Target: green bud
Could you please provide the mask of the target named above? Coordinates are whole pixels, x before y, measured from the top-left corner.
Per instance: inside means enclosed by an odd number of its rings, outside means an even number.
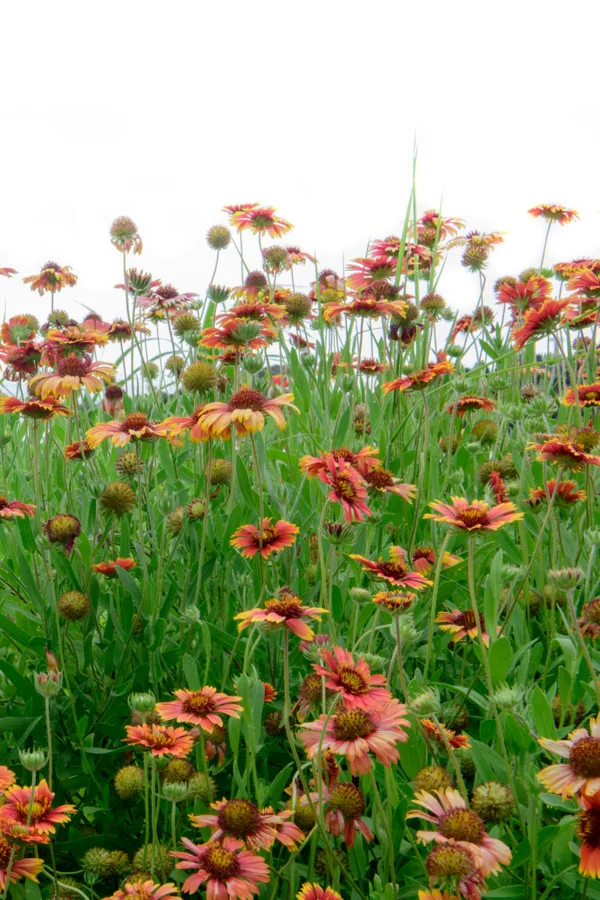
[[[147,692],[143,693],[132,693],[129,697],[129,707],[136,712],[143,714],[149,713],[155,708],[156,702],[156,698],[152,692]]]

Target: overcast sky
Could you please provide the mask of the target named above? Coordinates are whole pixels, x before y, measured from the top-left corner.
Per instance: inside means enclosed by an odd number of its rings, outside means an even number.
[[[444,213],[465,218],[470,228],[507,231],[505,246],[495,251],[489,279],[539,264],[544,225],[527,217],[527,208],[539,203],[560,203],[580,210],[581,222],[553,230],[547,259],[551,262],[585,255],[600,256],[599,138],[597,37],[600,19],[597,3],[507,2],[363,2],[260,0],[145,2],[135,0],[39,3],[26,0],[3,8],[2,201],[0,220],[0,266],[14,266],[20,276],[0,284],[0,297],[10,314],[26,310],[44,317],[49,305],[20,281],[50,259],[71,266],[80,279],[76,288],[64,291],[57,305],[81,318],[82,302],[109,319],[122,312],[120,257],[108,240],[111,219],[124,213],[137,221],[145,252],[133,262],[184,291],[203,291],[215,261],[203,238],[211,224],[224,223],[223,204],[254,201],[273,206],[296,226],[289,241],[317,254],[321,265],[341,269],[343,260],[362,255],[368,240],[399,232],[410,189],[413,143],[418,140],[418,211],[443,204]],[[469,311],[476,299],[476,278],[461,270],[456,251],[456,270],[441,284],[449,304]],[[234,249],[227,250],[217,281],[237,284],[240,274]]]

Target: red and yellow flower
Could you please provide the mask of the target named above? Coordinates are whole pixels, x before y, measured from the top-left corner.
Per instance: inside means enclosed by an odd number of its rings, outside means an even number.
[[[184,836],[181,840],[187,851],[173,851],[172,855],[182,861],[176,864],[177,869],[194,872],[183,883],[182,890],[186,893],[194,893],[205,883],[207,900],[251,900],[253,894],[259,894],[259,883],[269,883],[269,868],[265,860],[250,850],[245,850],[243,842],[227,837],[220,841],[197,845]]]
[[[292,545],[296,539],[296,535],[300,533],[300,529],[292,523],[281,520],[271,526],[271,517],[263,519],[262,530],[251,524],[240,527],[233,535],[230,540],[230,544],[240,550],[244,557],[250,558],[259,553],[265,560],[272,553],[277,552]]]
[[[332,454],[325,454],[325,467],[318,470],[318,479],[331,488],[327,495],[329,501],[341,503],[346,522],[360,521],[365,517],[371,515],[371,510],[366,503],[367,493],[363,477],[348,463],[344,460],[336,460]]]
[[[452,362],[446,359],[428,364],[427,368],[412,373],[406,376],[382,384],[382,389],[386,395],[395,390],[401,391],[406,391],[423,390],[432,382],[441,376],[454,372],[454,366]]]
[[[490,508],[486,502],[476,500],[469,502],[466,498],[452,497],[450,504],[438,501],[429,504],[435,513],[425,514],[424,518],[430,519],[450,525],[460,531],[474,532],[479,531],[494,531],[505,525],[522,519],[524,514],[516,511],[516,506],[510,502],[498,504]]]
[[[280,591],[279,597],[270,599],[265,601],[263,608],[256,608],[239,613],[233,618],[239,622],[238,627],[240,631],[256,623],[267,631],[282,628],[287,629],[303,640],[311,642],[314,637],[314,631],[307,625],[307,620],[312,619],[320,621],[322,615],[327,614],[327,609],[315,607],[305,607],[299,597],[286,591]]]
[[[237,228],[239,233],[249,229],[253,234],[262,235],[267,234],[272,238],[278,238],[292,230],[293,225],[275,214],[275,207],[260,207],[254,204],[232,212],[229,223]]]
[[[60,397],[68,396],[72,392],[83,388],[92,393],[100,392],[105,385],[114,379],[116,370],[114,365],[100,362],[94,362],[86,353],[83,357],[72,355],[58,359],[56,373],[41,373],[33,376],[29,383],[32,392],[43,399],[49,396]]]
[[[452,413],[459,417],[463,417],[467,412],[478,411],[491,412],[496,408],[496,404],[489,398],[474,396],[465,396],[458,399],[447,408],[447,413]]]
[[[49,260],[42,268],[39,274],[29,276],[23,279],[23,283],[31,285],[31,290],[37,290],[41,297],[46,292],[56,293],[61,291],[64,287],[76,285],[77,277],[68,266],[61,267],[58,263]]]
[[[280,429],[284,430],[287,424],[282,409],[286,407],[298,413],[298,409],[293,404],[294,395],[290,393],[283,394],[270,398],[265,397],[262,393],[243,385],[241,390],[237,392],[226,402],[213,402],[205,405],[198,419],[198,425],[211,437],[227,439],[231,436],[231,428],[235,428],[238,435],[243,436],[264,429],[266,415],[272,418]]]
[[[324,888],[317,884],[313,884],[305,882],[296,896],[296,900],[342,900],[341,896],[329,886]]]
[[[492,838],[487,834],[484,823],[474,811],[467,808],[466,803],[460,793],[452,788],[447,788],[435,792],[437,796],[426,791],[418,791],[413,802],[427,810],[410,810],[407,814],[407,818],[422,818],[436,826],[432,831],[419,830],[416,835],[420,842],[441,844],[450,843],[468,848],[474,855],[483,878],[501,872],[501,867],[509,865],[512,858],[510,848],[500,840]]]
[[[321,715],[317,721],[303,724],[299,735],[309,759],[313,759],[319,754],[329,750],[335,755],[346,757],[352,776],[367,774],[371,769],[371,760],[369,754],[373,753],[384,766],[389,767],[400,759],[396,743],[408,740],[408,736],[401,726],[410,726],[409,721],[404,718],[406,707],[393,699],[367,711],[359,708],[346,709],[335,715]]]
[[[588,385],[578,385],[576,391],[572,388],[567,389],[562,401],[564,405],[570,406],[577,405],[584,407],[593,406],[600,406],[600,382],[596,382]]]
[[[107,577],[117,577],[117,569],[122,569],[125,571],[129,571],[136,567],[136,561],[129,557],[125,558],[118,557],[115,561],[111,560],[107,562],[98,563],[91,566],[92,570]]]
[[[291,851],[297,850],[297,842],[304,841],[304,834],[293,822],[287,821],[294,814],[288,810],[276,813],[270,808],[261,809],[246,799],[239,798],[230,800],[224,799],[210,805],[216,810],[217,814],[190,815],[190,821],[197,828],[212,828],[210,842],[219,841],[227,837],[242,841],[249,849],[269,850],[277,840]]]
[[[214,687],[206,686],[199,690],[191,690],[181,689],[174,691],[176,700],[159,703],[155,707],[163,719],[190,723],[200,726],[204,731],[212,732],[215,726],[223,727],[222,714],[237,718],[243,708],[239,697],[226,695],[217,691]]]
[[[538,451],[538,460],[553,463],[571,471],[578,471],[587,465],[600,466],[600,457],[588,453],[567,437],[550,437],[542,443],[532,443],[526,448]]]
[[[458,735],[454,730],[448,728],[441,723],[437,724],[430,719],[424,718],[420,722],[428,736],[440,744],[445,745],[445,741],[454,749],[468,749],[470,746],[470,740],[467,734]]]
[[[535,218],[541,218],[550,223],[558,222],[559,224],[564,225],[576,220],[579,218],[579,213],[576,211],[557,204],[542,204],[528,210],[529,214]]]
[[[131,880],[126,881],[122,889],[116,891],[104,900],[180,900],[177,887],[174,883],[168,883],[161,885],[156,883],[151,879],[135,878],[131,875]]]
[[[382,558],[375,562],[357,554],[351,554],[350,558],[355,559],[362,564],[364,570],[368,572],[378,579],[385,580],[397,586],[409,588],[413,590],[420,590],[433,584],[418,572],[411,572],[406,563],[407,553],[402,547],[392,546],[389,550],[389,560],[387,561]]]
[[[537,339],[555,331],[560,322],[563,312],[571,302],[569,298],[563,299],[546,299],[539,308],[533,308],[526,312],[521,325],[513,329],[512,335],[516,350],[522,349],[530,339]]]
[[[4,802],[0,809],[0,831],[7,833],[15,826],[19,827],[20,840],[27,843],[49,843],[50,835],[55,833],[57,825],[68,822],[77,809],[72,804],[65,804],[52,808],[52,802],[55,795],[49,788],[46,780],[42,779],[34,788],[32,801],[32,788],[14,785],[4,792]]]
[[[10,501],[2,495],[0,495],[0,521],[15,518],[24,518],[27,516],[31,517],[35,516],[36,508],[34,505],[24,503],[16,500]]]
[[[452,643],[457,643],[464,637],[468,637],[473,640],[476,640],[480,631],[484,645],[489,647],[489,636],[485,629],[485,623],[480,613],[477,622],[475,616],[472,610],[464,610],[454,609],[451,611],[442,611],[436,616],[436,621],[439,625],[441,630],[451,632],[452,636]]]
[[[549,502],[553,497],[555,505],[567,508],[578,502],[586,500],[586,491],[578,489],[576,482],[569,480],[556,482],[556,479],[550,479],[544,487],[529,489],[529,496],[526,502],[531,506],[538,506],[542,503]]]
[[[537,777],[549,793],[560,794],[563,798],[578,795],[592,795],[600,791],[600,714],[596,719],[590,718],[589,731],[585,728],[578,728],[571,732],[566,740],[539,739],[540,745],[545,749],[566,759],[564,763],[548,766],[538,773]]]
[[[19,414],[24,417],[39,420],[47,420],[52,418],[56,415],[71,416],[72,412],[69,408],[60,403],[59,399],[52,397],[48,397],[44,400],[38,399],[20,400],[15,397],[0,397],[0,414],[6,414],[10,413]]]
[[[121,447],[132,441],[151,442],[163,437],[164,433],[160,430],[158,426],[149,421],[146,415],[142,413],[130,413],[123,421],[115,420],[105,423],[101,423],[89,429],[86,433],[89,448],[95,449],[105,440],[109,439],[113,445]]]
[[[170,755],[179,758],[185,758],[190,752],[194,743],[194,736],[184,728],[155,724],[125,725],[127,737],[122,740],[130,745],[148,751],[154,756]]]
[[[0,890],[4,891],[6,887],[10,867],[10,883],[17,883],[22,877],[35,882],[39,881],[37,877],[43,869],[43,860],[35,857],[17,859],[15,845],[8,840],[3,834],[0,834]]]
[[[334,646],[332,650],[324,649],[320,653],[322,664],[313,664],[314,671],[325,678],[325,687],[332,691],[340,694],[345,709],[362,709],[368,712],[391,700],[392,696],[389,690],[385,687],[386,681],[385,676],[372,674],[368,665],[361,656],[356,662],[351,653],[339,646]]]

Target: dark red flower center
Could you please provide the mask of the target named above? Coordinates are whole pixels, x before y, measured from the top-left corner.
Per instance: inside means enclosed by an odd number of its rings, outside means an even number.
[[[465,524],[468,528],[472,528],[478,525],[482,526],[488,524],[487,505],[485,509],[479,508],[475,508],[470,506],[465,509],[457,512],[456,515],[457,520]]]
[[[344,665],[338,669],[338,677],[341,684],[349,693],[356,694],[364,694],[369,692],[369,685],[364,678],[351,667],[352,666]]]
[[[182,705],[185,713],[191,713],[195,715],[202,715],[214,711],[214,705],[212,697],[207,696],[198,691],[190,694],[184,700]]]
[[[257,807],[252,803],[243,799],[234,799],[226,802],[219,812],[218,817],[219,826],[224,831],[232,834],[239,838],[256,833],[260,818],[260,813]]]
[[[136,431],[139,431],[145,427],[151,425],[146,415],[142,413],[132,413],[127,416],[121,425],[120,430],[123,432],[128,433]]]
[[[341,811],[344,819],[349,820],[360,818],[364,812],[365,808],[365,801],[363,793],[360,789],[351,783],[341,783],[336,785],[331,789],[328,804],[330,808]]]
[[[364,476],[366,481],[370,486],[380,490],[384,490],[394,485],[394,479],[390,472],[383,468],[378,468],[369,472]]]
[[[426,867],[429,875],[433,878],[441,878],[451,876],[465,879],[474,873],[474,867],[473,858],[468,850],[448,844],[440,844],[430,852],[426,862]]]
[[[350,478],[340,474],[335,480],[334,490],[342,498],[350,501],[355,499],[357,495],[356,487]]]
[[[336,739],[342,741],[350,741],[369,736],[375,729],[375,724],[371,716],[362,710],[354,709],[347,710],[335,716],[333,724],[333,731]]]
[[[265,609],[275,613],[287,619],[294,618],[301,618],[305,611],[299,599],[290,597],[283,599],[270,599],[265,602]]]
[[[260,392],[249,388],[243,388],[232,396],[229,402],[230,409],[250,409],[254,411],[260,411],[264,408],[266,400]]]
[[[303,699],[310,700],[320,700],[322,693],[322,677],[314,672],[304,677],[300,690],[300,694]]]
[[[385,578],[389,578],[400,579],[406,576],[408,570],[402,563],[389,561],[383,561],[378,563],[379,573]]]
[[[470,810],[466,809],[454,809],[445,813],[441,818],[439,825],[439,830],[445,837],[460,841],[467,841],[478,845],[485,836],[485,827],[483,822],[477,814]]]
[[[571,767],[576,775],[586,778],[596,778],[600,777],[600,738],[590,736],[586,736],[575,742],[570,752],[569,762]]]
[[[82,357],[78,357],[74,355],[70,355],[64,358],[59,358],[57,365],[57,371],[60,376],[76,376],[80,377],[86,375],[90,371],[91,365],[91,358],[87,353]]]
[[[592,847],[596,848],[600,846],[600,808],[592,808],[581,813],[577,829],[577,836],[585,843]]]
[[[3,509],[9,508],[11,504],[10,503],[4,496],[0,495],[0,510]]]
[[[223,882],[235,877],[239,874],[239,863],[236,854],[216,844],[208,845],[202,856],[202,867],[213,878]]]
[[[465,610],[462,614],[462,623],[465,628],[469,630],[477,627],[477,623],[474,614],[472,610]]]

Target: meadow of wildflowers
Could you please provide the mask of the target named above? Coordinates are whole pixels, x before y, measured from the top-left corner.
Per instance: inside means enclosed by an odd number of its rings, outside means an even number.
[[[562,229],[578,217],[573,209],[547,204],[528,210],[540,240],[539,256],[525,272],[493,273],[494,248],[511,236],[471,230],[471,224],[432,209],[419,213],[414,190],[400,234],[376,239],[342,273],[320,267],[317,251],[292,246],[292,225],[273,208],[253,203],[228,206],[206,236],[215,271],[201,292],[183,291],[142,268],[143,240],[133,219],[121,215],[109,227],[123,314],[110,323],[94,312],[75,322],[59,307],[78,282],[66,256],[27,276],[7,265],[0,274],[31,286],[31,310],[7,317],[0,328],[0,897],[18,900],[167,900],[197,894],[212,900],[396,900],[600,898],[600,655],[595,643],[600,631],[600,519],[596,500],[600,447],[598,348],[600,260],[584,258],[545,266],[549,237],[556,254]],[[471,313],[459,313],[444,292],[444,266],[454,255],[472,275]],[[239,285],[218,281],[222,253],[238,257]]]

